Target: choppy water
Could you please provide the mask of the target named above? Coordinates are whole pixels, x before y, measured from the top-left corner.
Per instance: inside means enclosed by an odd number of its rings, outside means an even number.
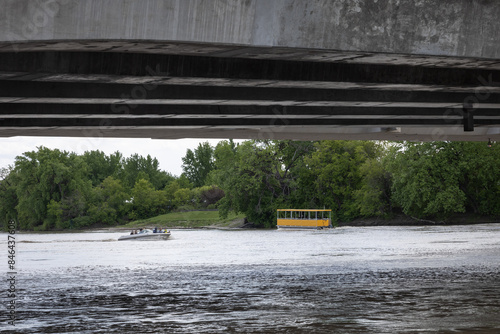
[[[259,231],[175,230],[168,241],[116,241],[120,233],[17,234],[18,273],[17,322],[15,327],[6,325],[6,317],[2,314],[0,332],[39,333],[356,333],[500,333],[500,224],[463,226],[339,228],[332,231]],[[1,257],[7,259],[6,234],[0,234]]]

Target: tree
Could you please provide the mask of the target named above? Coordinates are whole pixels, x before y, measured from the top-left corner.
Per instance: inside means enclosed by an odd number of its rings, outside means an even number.
[[[500,146],[496,145],[488,147],[482,142],[460,142],[455,144],[456,150],[460,150],[460,167],[462,171],[460,181],[460,188],[464,193],[466,197],[466,210],[473,213],[484,215],[500,215],[500,178]]]
[[[204,142],[199,144],[197,148],[193,151],[188,148],[186,155],[182,159],[183,164],[182,167],[184,173],[194,187],[200,187],[204,185],[208,175],[214,169],[214,165],[213,156],[214,150],[208,142]]]
[[[132,190],[132,210],[130,215],[132,219],[139,219],[151,217],[166,212],[168,204],[165,192],[160,190],[155,190],[152,184],[147,180],[143,179],[139,179]]]
[[[65,151],[53,150],[40,146],[37,151],[27,152],[16,158],[14,171],[18,203],[15,209],[22,229],[53,229],[55,223],[62,223],[47,218],[48,203],[52,203],[50,208],[55,210],[57,204],[62,211],[61,219],[66,221],[85,214],[86,203],[91,191],[91,182],[86,177],[88,171],[87,166],[82,158],[73,153],[69,153]]]
[[[406,142],[394,147],[391,151],[388,167],[393,179],[392,194],[393,201],[400,206],[405,214],[418,217],[437,216],[444,218],[458,212],[465,212],[465,205],[466,197],[464,191],[460,189],[460,180],[462,176],[460,165],[462,158],[457,145],[444,142],[412,143]]]
[[[92,186],[95,187],[101,184],[107,177],[112,176],[116,179],[122,171],[122,153],[116,152],[108,156],[102,151],[97,150],[95,151],[88,151],[83,154],[83,158],[88,167],[88,177],[92,182]]]
[[[35,151],[27,152],[17,157],[14,166],[0,169],[0,223],[5,227],[10,219],[18,220],[21,229],[32,230],[43,230],[87,227],[93,224],[104,224],[111,225],[128,218],[129,213],[136,218],[143,218],[164,213],[172,208],[173,196],[178,189],[185,188],[191,195],[191,185],[186,177],[175,178],[168,173],[160,170],[158,160],[149,156],[145,158],[136,154],[125,160],[121,159],[121,154],[117,152],[109,156],[100,151],[86,152],[81,156],[68,152],[40,147]],[[167,195],[166,186],[174,183],[171,201]],[[126,182],[133,182],[129,189]],[[130,201],[133,195],[135,200]]]
[[[385,168],[384,160],[385,149],[380,145],[381,151],[376,157],[367,159],[360,167],[360,173],[362,177],[361,186],[354,194],[354,197],[360,213],[363,216],[386,216],[392,214],[391,189],[391,175]]]
[[[231,140],[222,140],[224,141],[219,141],[215,148],[213,153],[214,161],[214,168],[208,175],[205,183],[211,185],[218,185],[220,186],[224,184],[228,174],[232,173],[236,167],[237,153],[237,145]]]
[[[0,168],[0,222],[3,229],[7,229],[7,225],[9,220],[17,218],[17,212],[15,209],[18,204],[18,198],[16,193],[16,189],[15,176],[13,172],[14,166],[9,166],[5,168]]]
[[[109,225],[114,225],[128,213],[127,201],[131,198],[126,192],[120,180],[115,179],[111,176],[109,176],[97,187],[93,189],[93,202],[88,211],[92,222],[97,223],[101,223]]]
[[[500,151],[498,147],[488,148],[484,143],[466,142],[436,142],[416,143],[404,142],[394,146],[390,153],[388,169],[392,174],[393,184],[392,183],[393,202],[400,206],[405,214],[421,217],[436,217],[445,219],[456,213],[471,212],[486,215],[495,215],[500,214],[500,205],[498,201],[500,193]]]
[[[362,186],[363,177],[360,170],[360,166],[364,164],[368,159],[372,159],[376,157],[378,153],[378,148],[375,142],[367,141],[321,141],[316,144],[316,150],[309,156],[304,159],[305,168],[302,172],[301,189],[305,189],[312,186],[312,191],[308,192],[311,197],[310,203],[317,207],[324,207],[332,209],[333,219],[343,221],[352,220],[360,215],[359,207],[355,199],[355,194]]]
[[[284,206],[289,203],[292,196],[297,190],[297,181],[298,175],[295,171],[303,157],[312,147],[312,142],[274,141],[247,141],[238,146],[236,152],[232,153],[226,148],[226,156],[233,158],[224,164],[226,170],[218,170],[218,174],[224,175],[224,181],[220,185],[226,195],[220,200],[219,209],[223,218],[231,210],[245,213],[248,219],[258,225],[265,226],[274,226],[276,209]]]
[[[202,207],[207,207],[211,205],[214,205],[225,196],[224,191],[218,187],[214,185],[210,186],[206,186],[199,188],[198,189],[199,202]]]
[[[122,174],[120,178],[127,189],[132,189],[138,180],[145,179],[149,181],[156,190],[163,189],[166,185],[166,184],[174,179],[172,175],[159,169],[159,163],[157,159],[153,158],[149,155],[145,158],[136,154],[135,154],[124,160]]]
[[[191,200],[192,200],[192,194],[190,189],[184,188],[180,188],[173,194],[173,198],[174,198],[173,202],[176,207],[180,207],[185,205],[189,205],[193,204]]]

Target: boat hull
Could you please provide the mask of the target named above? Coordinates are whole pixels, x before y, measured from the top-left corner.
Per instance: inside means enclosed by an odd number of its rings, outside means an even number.
[[[129,235],[125,235],[118,238],[119,241],[128,240],[165,240],[169,238],[170,234],[170,232],[166,233],[146,233]]]
[[[322,226],[288,226],[278,225],[277,228],[279,230],[315,230],[330,229],[333,227],[329,226],[324,227]]]

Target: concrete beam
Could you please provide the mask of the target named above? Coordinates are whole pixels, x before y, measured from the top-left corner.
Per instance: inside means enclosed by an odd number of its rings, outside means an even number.
[[[139,127],[135,126],[127,127],[54,127],[50,128],[32,127],[24,127],[21,132],[19,128],[1,128],[0,137],[27,136],[80,137],[91,141],[95,138],[109,137],[114,138],[141,138],[164,139],[195,138],[269,139],[316,140],[398,140],[421,141],[482,141],[486,142],[490,139],[499,141],[500,135],[500,127],[496,126],[488,127],[476,127],[473,132],[463,132],[463,125],[412,127],[358,126],[280,126],[267,125],[250,127],[246,126],[201,126],[171,127],[161,126]]]
[[[424,1],[402,0],[360,0],[356,1],[306,0],[215,0],[211,1],[195,0],[89,0],[85,1],[71,0],[38,1],[22,0],[2,0],[0,16],[0,42],[59,41],[131,41],[184,42],[235,45],[250,47],[256,46],[281,47],[421,55],[438,55],[458,57],[472,57],[498,59],[500,55],[500,19],[500,7],[495,1],[475,0],[432,0]]]
[[[473,66],[454,65],[437,66],[441,58],[430,60],[424,65],[408,63],[398,64],[382,62],[378,63],[347,63],[343,61],[322,62],[301,60],[251,59],[232,57],[195,56],[112,52],[87,52],[42,51],[44,52],[0,52],[0,71],[9,72],[30,72],[30,77],[23,77],[20,73],[16,73],[9,79],[38,79],[51,73],[79,75],[79,74],[156,77],[157,81],[163,77],[217,78],[249,80],[312,81],[364,83],[362,82],[376,83],[442,85],[458,86],[462,85],[489,86],[500,86],[500,60],[483,63],[484,67],[480,67],[480,62],[472,62]]]
[[[77,99],[81,102],[86,99],[116,99],[115,103],[120,102],[134,104],[140,99],[151,100],[157,99],[166,100],[221,100],[244,101],[269,101],[302,101],[347,102],[351,101],[362,102],[381,102],[392,103],[396,102],[431,103],[446,103],[450,105],[459,104],[469,100],[484,103],[500,103],[500,91],[493,86],[480,91],[478,87],[471,87],[467,90],[461,91],[450,91],[436,87],[429,87],[426,91],[422,86],[417,92],[398,87],[392,90],[378,89],[378,85],[372,84],[360,85],[356,88],[344,89],[339,88],[333,89],[309,88],[307,82],[301,87],[277,87],[253,86],[249,84],[245,86],[191,85],[172,85],[160,83],[132,84],[118,84],[55,82],[7,80],[0,80],[0,91],[1,96],[12,98],[68,98]],[[476,91],[478,95],[483,99],[476,98]]]
[[[431,0],[426,2],[405,0],[354,1],[258,0],[211,1],[197,0],[88,0],[0,1],[0,136],[31,135],[179,138],[364,139],[422,140],[500,140],[500,8],[495,2],[483,0]]]

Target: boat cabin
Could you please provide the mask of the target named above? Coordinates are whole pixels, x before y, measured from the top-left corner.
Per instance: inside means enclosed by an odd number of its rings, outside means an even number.
[[[331,210],[327,209],[319,210],[311,209],[277,209],[277,228],[313,229],[332,228],[331,219]]]

